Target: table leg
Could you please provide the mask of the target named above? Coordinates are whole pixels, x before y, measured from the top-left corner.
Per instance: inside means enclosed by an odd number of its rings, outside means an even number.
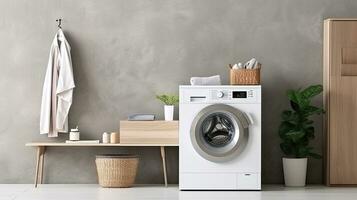
[[[167,181],[167,174],[166,167],[165,152],[165,147],[163,146],[161,146],[160,149],[162,161],[163,168],[163,172],[165,184],[165,186],[166,188],[168,184]]]
[[[35,182],[34,184],[36,185],[34,185],[36,189],[38,183],[39,167],[40,163],[41,149],[41,148],[39,145],[37,148],[36,164],[35,178]]]
[[[44,164],[44,151],[45,147],[41,146],[38,146],[37,149],[36,164],[35,181],[35,188],[37,187],[38,183],[42,183],[43,172]]]
[[[40,164],[39,179],[38,181],[41,185],[43,182],[43,177],[44,165],[45,153],[45,149],[46,151],[45,147],[42,147],[40,157]]]

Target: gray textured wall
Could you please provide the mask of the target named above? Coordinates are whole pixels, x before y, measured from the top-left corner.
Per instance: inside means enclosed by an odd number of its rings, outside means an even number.
[[[289,88],[294,88],[322,82],[322,20],[328,17],[356,17],[357,1],[351,0],[174,0],[93,0],[79,1],[61,0],[57,1],[39,0],[0,0],[0,70],[0,167],[0,183],[31,183],[33,179],[35,150],[24,146],[26,142],[40,140],[51,140],[38,134],[40,104],[42,88],[50,44],[56,31],[56,24],[54,20],[58,17],[64,17],[63,27],[72,46],[75,78],[77,86],[75,90],[74,101],[70,116],[70,125],[79,124],[82,132],[82,138],[98,139],[103,131],[117,130],[119,120],[134,112],[152,112],[162,117],[162,105],[154,99],[154,94],[164,92],[178,92],[178,84],[187,84],[190,76],[204,76],[220,74],[224,82],[228,83],[226,64],[241,60],[246,60],[254,56],[263,63],[263,183],[282,183],[281,154],[276,130],[280,120],[279,113],[288,106],[284,92]],[[45,181],[53,183],[94,183],[96,179],[93,157],[96,153],[113,152],[135,152],[143,156],[138,177],[138,183],[162,183],[159,150],[154,148],[138,148],[118,149],[50,148],[46,159],[47,165]],[[177,164],[178,152],[174,147],[168,150],[168,162],[169,178],[171,183],[177,182],[178,172]],[[312,183],[320,183],[322,179],[322,160],[311,160],[309,168],[308,180]],[[321,127],[321,118],[316,118],[317,136],[314,142],[317,151],[322,152]],[[65,135],[58,140],[65,140]],[[321,104],[321,98],[316,102]]]

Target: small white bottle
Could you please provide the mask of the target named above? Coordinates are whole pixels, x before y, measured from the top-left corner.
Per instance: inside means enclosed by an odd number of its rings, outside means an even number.
[[[102,136],[102,143],[106,144],[109,143],[110,143],[110,134],[106,132],[104,132]]]

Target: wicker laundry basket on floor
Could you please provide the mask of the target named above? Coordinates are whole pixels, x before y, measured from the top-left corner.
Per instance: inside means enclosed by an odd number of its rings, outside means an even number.
[[[97,168],[98,178],[100,186],[105,187],[130,187],[134,184],[137,172],[139,160],[138,156],[134,155],[126,154],[117,154],[113,155],[97,155],[95,160]]]

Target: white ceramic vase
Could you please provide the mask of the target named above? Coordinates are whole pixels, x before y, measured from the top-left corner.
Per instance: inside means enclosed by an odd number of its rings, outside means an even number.
[[[165,105],[164,108],[165,121],[173,121],[174,110],[174,106],[172,105]]]
[[[283,166],[284,176],[285,186],[294,187],[301,187],[305,186],[306,182],[307,162],[307,158],[283,158]]]

